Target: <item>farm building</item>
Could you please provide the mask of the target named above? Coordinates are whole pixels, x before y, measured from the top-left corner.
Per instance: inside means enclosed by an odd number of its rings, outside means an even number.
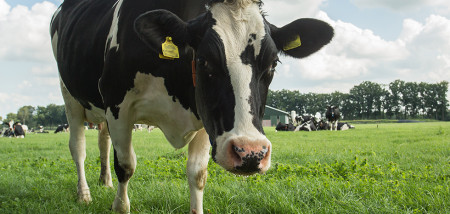
[[[263,119],[263,125],[264,127],[271,126],[276,126],[278,122],[287,123],[289,123],[289,118],[290,114],[289,113],[266,105]]]

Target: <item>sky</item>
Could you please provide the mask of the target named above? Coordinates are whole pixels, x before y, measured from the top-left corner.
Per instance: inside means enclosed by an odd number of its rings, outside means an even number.
[[[267,14],[267,20],[280,27],[298,18],[316,18],[327,22],[335,29],[335,36],[330,44],[310,57],[301,60],[282,57],[270,89],[275,90],[287,89],[298,90],[303,93],[330,93],[336,91],[347,93],[354,86],[364,81],[371,81],[381,84],[387,84],[397,79],[414,82],[436,83],[445,80],[450,82],[450,1],[445,0],[273,0],[265,0],[263,9]],[[59,87],[59,77],[50,42],[49,25],[52,15],[63,0],[0,0],[0,116],[5,118],[8,113],[16,113],[19,108],[26,105],[37,106],[46,106],[52,103],[60,105],[64,104]]]

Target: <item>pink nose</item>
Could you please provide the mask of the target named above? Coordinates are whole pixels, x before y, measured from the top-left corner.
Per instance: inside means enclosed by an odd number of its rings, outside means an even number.
[[[270,165],[270,160],[271,148],[269,140],[263,140],[251,141],[244,138],[238,138],[230,141],[229,144],[228,155],[232,160],[235,173],[240,174],[246,175],[253,174],[259,172],[266,172]]]

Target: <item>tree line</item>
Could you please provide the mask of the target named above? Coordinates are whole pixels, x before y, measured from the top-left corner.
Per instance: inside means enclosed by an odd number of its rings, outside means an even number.
[[[64,105],[49,104],[46,107],[42,106],[32,107],[34,106],[24,106],[20,108],[17,113],[11,113],[7,114],[6,118],[0,118],[4,123],[8,123],[12,120],[16,122],[21,122],[22,124],[26,124],[30,128],[36,128],[40,126],[46,127],[50,129],[62,124],[67,124],[65,109]]]
[[[267,105],[286,111],[295,111],[299,114],[310,114],[315,115],[318,111],[323,117],[326,110],[326,105],[332,105],[339,106],[341,113],[346,120],[383,119],[425,119],[450,120],[450,115],[448,111],[449,102],[447,96],[449,82],[445,81],[433,84],[422,82],[407,82],[400,80],[396,80],[386,85],[380,84],[366,80],[350,89],[349,93],[334,92],[330,94],[310,93],[302,93],[298,91],[283,90],[277,91],[269,90],[267,101]]]
[[[330,94],[310,93],[301,93],[298,91],[283,90],[275,91],[269,90],[267,101],[267,105],[290,112],[295,111],[299,114],[311,114],[315,115],[318,112],[324,116],[327,105],[335,105],[339,107],[342,114],[346,120],[365,119],[425,119],[450,120],[450,114],[448,111],[449,101],[446,99],[449,85],[449,82],[445,81],[433,84],[427,83],[406,82],[401,80],[396,80],[387,85],[384,85],[368,81],[362,83],[351,88],[349,93],[335,92]],[[54,127],[58,125],[67,123],[64,105],[50,104],[46,106],[23,106],[15,113],[9,113],[4,119],[0,116],[0,121],[8,123],[12,120],[17,121],[27,125],[31,128],[35,128],[39,126]]]

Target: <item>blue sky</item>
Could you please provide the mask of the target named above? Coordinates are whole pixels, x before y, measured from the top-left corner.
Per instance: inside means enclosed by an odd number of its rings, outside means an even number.
[[[366,80],[386,84],[397,79],[409,81],[436,83],[443,80],[450,81],[450,1],[445,0],[311,0],[265,0],[264,10],[268,13],[267,19],[274,24],[281,26],[297,18],[310,17],[321,19],[331,24],[335,30],[335,37],[330,45],[308,58],[301,60],[283,58],[270,88],[274,90],[285,89],[292,89],[304,92],[328,93],[335,91],[348,92],[350,88]],[[16,113],[19,107],[26,105],[45,106],[51,103],[63,104],[59,86],[57,70],[51,50],[48,26],[53,12],[62,1],[58,0],[0,0],[0,116],[4,117],[11,112]]]

